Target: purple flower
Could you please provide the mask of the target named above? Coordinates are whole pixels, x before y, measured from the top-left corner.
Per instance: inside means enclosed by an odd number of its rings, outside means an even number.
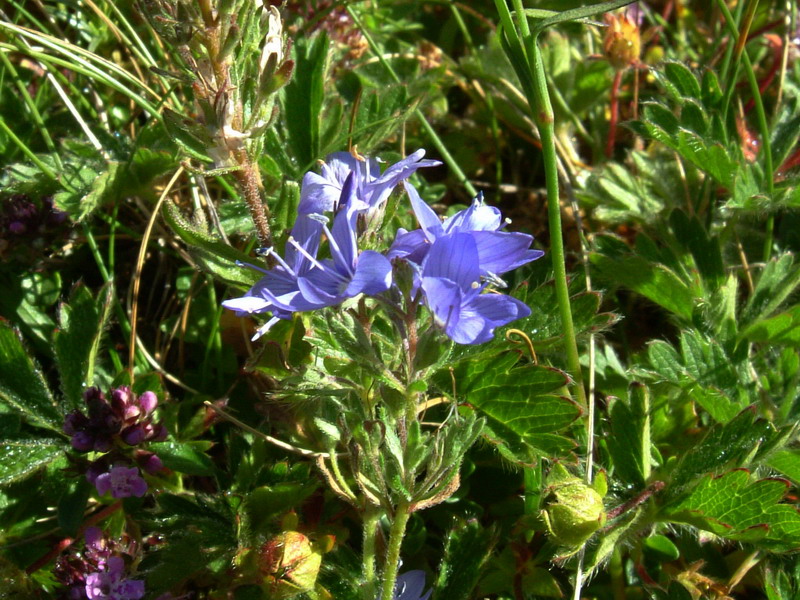
[[[418,570],[413,570],[400,575],[397,579],[393,596],[393,600],[428,600],[433,590],[428,590],[428,592],[423,594],[425,586],[425,575],[424,571]]]
[[[80,452],[108,452],[112,450],[115,440],[119,438],[129,445],[137,445],[146,441],[162,441],[166,436],[165,427],[153,423],[153,414],[158,402],[156,395],[151,391],[147,391],[137,398],[128,386],[122,386],[110,391],[110,401],[97,387],[88,388],[84,393],[88,416],[77,410],[70,413],[65,417],[63,430],[72,437],[71,442],[74,449]]]
[[[129,467],[122,465],[117,465],[112,467],[109,471],[95,477],[94,485],[101,496],[110,491],[113,498],[124,498],[133,496],[140,497],[146,493],[148,485],[140,476],[139,471],[136,467]]]
[[[92,573],[86,579],[85,592],[88,600],[139,600],[144,596],[145,586],[143,581],[126,579],[124,561],[121,557],[115,556],[108,559],[108,570]]]
[[[368,206],[356,197],[355,175],[351,172],[344,182],[332,228],[328,228],[326,218],[319,214],[299,215],[288,242],[285,261],[273,249],[267,250],[279,264],[267,272],[244,296],[223,302],[223,306],[241,313],[255,313],[272,312],[272,318],[258,330],[253,339],[260,337],[279,319],[291,318],[292,313],[312,310],[339,304],[345,300],[362,293],[373,295],[387,290],[391,284],[391,263],[385,256],[373,251],[358,252],[356,225],[357,217]],[[322,260],[315,258],[323,232],[328,240],[331,258]]]
[[[492,293],[482,294],[487,284],[480,284],[479,247],[473,236],[467,233],[452,233],[435,239],[428,251],[422,266],[420,284],[426,303],[433,315],[435,321],[453,341],[462,344],[480,344],[492,339],[495,328],[531,314],[529,307],[519,300],[505,295]]]
[[[423,160],[425,151],[420,149],[402,160],[390,166],[381,174],[378,162],[370,158],[359,159],[349,152],[339,152],[329,155],[323,164],[321,176],[310,171],[304,176],[301,189],[301,198],[298,210],[299,214],[318,214],[335,211],[348,177],[352,176],[354,189],[356,198],[366,204],[365,210],[371,213],[381,207],[397,184],[407,179],[419,168],[438,166],[441,162],[434,160]]]
[[[543,256],[543,251],[529,249],[534,237],[526,234],[499,231],[505,224],[498,209],[484,204],[482,194],[478,194],[470,207],[459,212],[442,222],[434,211],[423,201],[414,187],[406,183],[406,188],[415,214],[421,228],[410,232],[400,229],[388,254],[389,258],[404,258],[421,266],[432,244],[440,237],[456,233],[468,233],[475,239],[478,255],[478,263],[481,276],[496,280],[498,276]]]

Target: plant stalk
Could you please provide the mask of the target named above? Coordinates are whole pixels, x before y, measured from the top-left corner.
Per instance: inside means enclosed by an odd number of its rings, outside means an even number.
[[[391,529],[386,560],[384,567],[383,579],[380,600],[392,600],[394,595],[394,590],[398,573],[401,547],[405,532],[406,527],[410,516],[410,505],[406,500],[397,505]]]

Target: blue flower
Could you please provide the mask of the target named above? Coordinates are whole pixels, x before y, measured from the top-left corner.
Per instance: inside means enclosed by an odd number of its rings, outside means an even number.
[[[321,175],[311,172],[306,173],[302,182],[300,203],[298,209],[299,214],[320,214],[336,210],[346,180],[352,175],[355,194],[356,198],[366,204],[365,210],[370,213],[380,208],[398,183],[405,180],[420,168],[440,165],[440,161],[423,159],[425,151],[420,149],[402,160],[390,166],[381,175],[380,166],[375,159],[367,158],[360,160],[348,152],[339,152],[331,154],[323,164]]]
[[[424,571],[418,570],[412,570],[397,577],[393,596],[393,600],[428,600],[433,590],[428,590],[428,592],[423,594],[425,583],[425,575]]]
[[[474,240],[477,247],[480,276],[494,280],[500,275],[543,256],[543,251],[530,249],[533,237],[528,234],[499,231],[505,224],[498,209],[484,204],[482,194],[478,194],[470,207],[455,214],[442,222],[434,211],[422,200],[414,187],[406,183],[406,189],[415,214],[420,225],[420,229],[409,232],[401,228],[388,254],[389,258],[403,258],[421,266],[433,243],[441,237],[456,233],[469,233]]]
[[[490,293],[482,294],[487,284],[480,282],[481,272],[479,246],[474,237],[468,233],[456,232],[436,238],[430,246],[422,266],[419,284],[425,296],[425,302],[431,311],[435,321],[453,341],[462,344],[481,344],[493,338],[495,328],[530,314],[530,308],[519,300],[502,294]]]
[[[267,250],[279,264],[269,271],[250,265],[266,274],[244,296],[223,302],[223,306],[242,314],[271,312],[273,316],[255,335],[254,339],[261,336],[279,319],[290,319],[293,312],[302,312],[336,305],[359,294],[375,295],[391,287],[391,263],[385,256],[373,251],[358,252],[356,225],[357,217],[369,206],[356,197],[355,174],[351,172],[345,180],[337,204],[332,228],[328,229],[326,217],[316,213],[299,215],[287,244],[286,259],[282,258],[272,249]],[[323,232],[328,240],[331,258],[318,261],[317,254]]]

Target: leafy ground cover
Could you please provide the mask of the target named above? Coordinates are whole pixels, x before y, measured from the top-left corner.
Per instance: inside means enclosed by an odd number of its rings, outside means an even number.
[[[799,303],[800,27],[795,3],[764,0],[656,2],[484,1],[184,0],[7,1],[0,13],[0,598],[415,600],[800,598]]]

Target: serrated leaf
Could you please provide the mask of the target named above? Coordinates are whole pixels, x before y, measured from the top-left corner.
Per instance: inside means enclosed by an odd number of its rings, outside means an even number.
[[[479,410],[523,436],[540,433],[550,433],[566,427],[582,413],[581,409],[571,400],[549,394],[566,386],[569,381],[568,375],[556,369],[534,365],[513,369],[507,373],[494,373],[483,380],[470,393],[466,399]]]
[[[456,524],[448,533],[445,543],[445,552],[438,573],[438,577],[436,581],[434,600],[468,600],[478,582],[485,564],[491,555],[496,539],[492,531],[482,527],[478,521],[473,520]]]
[[[666,76],[683,97],[697,98],[701,98],[701,87],[696,77],[688,67],[681,63],[673,61],[666,61],[663,65],[663,69]]]
[[[796,305],[791,310],[769,318],[758,320],[741,332],[740,337],[753,342],[768,343],[778,345],[784,344],[794,347],[800,346],[800,305]]]
[[[93,385],[94,366],[103,330],[110,313],[113,290],[108,284],[101,290],[96,301],[87,287],[79,283],[73,290],[68,303],[62,303],[59,310],[59,321],[60,329],[55,332],[53,343],[64,397],[70,408],[76,409],[82,406],[82,393],[85,387]]]
[[[0,401],[35,425],[61,433],[62,416],[51,394],[41,371],[28,354],[18,336],[18,332],[6,321],[0,321]]]
[[[606,280],[618,283],[648,298],[673,313],[688,321],[690,320],[694,309],[695,299],[692,290],[671,270],[661,264],[654,264],[638,256],[630,256],[619,259],[615,259],[598,254],[593,254],[590,259],[597,269]]]
[[[789,488],[785,480],[767,479],[751,482],[751,474],[745,470],[735,470],[718,477],[708,476],[687,496],[679,502],[664,507],[662,513],[671,522],[687,523],[729,539],[747,541],[778,551],[787,551],[800,548],[800,513],[795,507],[780,503]]]
[[[36,347],[37,351],[47,354],[51,351],[50,346],[52,332],[56,324],[47,312],[50,307],[57,302],[61,289],[61,277],[58,271],[53,272],[33,272],[20,274],[0,273],[0,284],[5,292],[0,297],[0,313],[14,320],[24,334]]]
[[[16,481],[23,479],[31,474],[62,456],[66,448],[65,443],[54,439],[25,439],[21,440],[10,440],[0,441],[0,486],[5,486]]]
[[[768,458],[766,462],[768,466],[776,470],[793,481],[796,485],[800,483],[800,452],[796,450],[785,449],[774,453]]]
[[[774,428],[765,420],[756,418],[755,410],[748,408],[727,424],[718,424],[711,427],[701,441],[682,456],[675,467],[671,484],[665,495],[671,498],[685,492],[697,478],[710,473],[718,473],[729,465],[746,466],[745,459],[754,454],[758,447],[773,436]]]
[[[76,222],[80,222],[84,220],[101,205],[114,197],[118,183],[118,174],[123,171],[119,162],[112,161],[105,164],[105,170],[99,173],[90,167],[83,167],[73,176],[69,178],[69,184],[75,189],[60,192],[54,195],[54,205],[59,209],[68,213],[71,219]]]

